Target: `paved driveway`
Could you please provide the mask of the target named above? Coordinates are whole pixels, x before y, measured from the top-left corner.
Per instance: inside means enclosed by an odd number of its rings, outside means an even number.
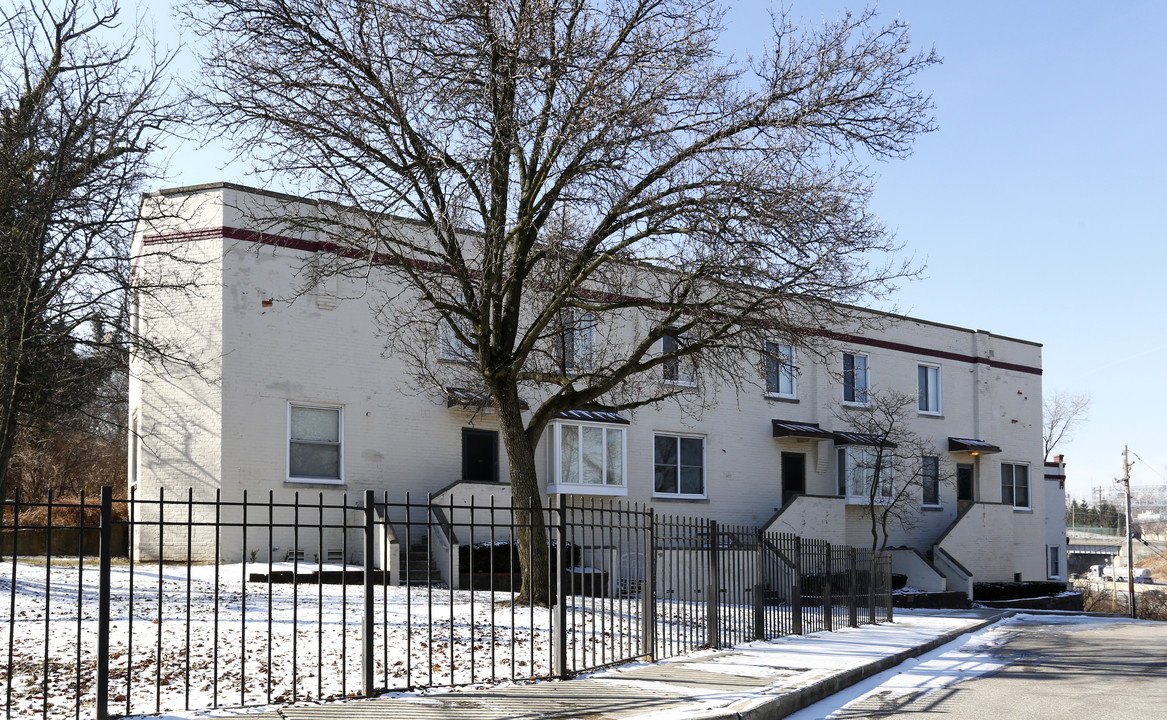
[[[985,720],[1049,719],[1066,720],[1145,718],[1167,718],[1167,623],[1108,621],[1100,625],[1049,625],[1041,618],[1021,620],[1001,631],[995,646],[975,648],[978,653],[987,653],[1010,663],[999,671],[931,691],[905,693],[890,680],[830,716],[849,720],[889,717]]]

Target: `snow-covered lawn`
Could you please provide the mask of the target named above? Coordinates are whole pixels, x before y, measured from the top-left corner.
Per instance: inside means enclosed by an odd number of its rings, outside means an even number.
[[[269,565],[192,566],[189,577],[186,566],[117,565],[113,567],[110,629],[111,713],[132,714],[228,706],[256,706],[361,694],[361,625],[364,595],[362,586],[244,582],[251,572],[268,573]],[[375,588],[374,670],[376,688],[429,687],[527,679],[552,674],[551,612],[546,609],[510,604],[511,594],[423,588]],[[96,563],[39,565],[6,562],[0,565],[0,692],[6,693],[9,717],[74,717],[79,698],[83,716],[91,716],[96,697],[98,585]],[[568,604],[569,667],[590,667],[623,660],[640,654],[639,600],[576,597]],[[659,608],[671,633],[697,634],[705,632],[684,608]],[[299,573],[316,571],[316,565],[300,562]],[[291,570],[291,565],[275,564],[273,570]],[[324,566],[320,570],[342,570],[341,566]]]

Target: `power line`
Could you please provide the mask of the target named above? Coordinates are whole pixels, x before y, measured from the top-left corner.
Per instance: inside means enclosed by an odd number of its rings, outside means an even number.
[[[1144,463],[1145,466],[1166,483],[1167,483],[1167,476],[1154,469],[1154,466],[1142,459],[1137,453],[1133,451],[1129,451],[1131,455],[1132,455],[1140,461]]]

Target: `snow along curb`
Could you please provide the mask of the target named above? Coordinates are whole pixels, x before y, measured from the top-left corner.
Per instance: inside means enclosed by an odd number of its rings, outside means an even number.
[[[1000,614],[961,629],[950,631],[923,644],[841,672],[802,687],[797,688],[778,696],[740,701],[723,710],[693,717],[689,720],[778,720],[803,709],[838,692],[902,663],[907,660],[927,653],[963,635],[976,632],[1015,614],[1013,610],[1006,610]]]

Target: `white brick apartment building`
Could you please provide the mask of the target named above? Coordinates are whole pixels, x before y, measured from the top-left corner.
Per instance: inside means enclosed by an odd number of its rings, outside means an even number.
[[[913,500],[920,519],[910,532],[892,528],[896,567],[922,589],[966,589],[971,581],[1064,578],[1065,537],[1059,474],[1047,481],[1042,456],[1041,348],[1039,344],[907,317],[882,316],[879,332],[833,333],[833,350],[822,359],[779,348],[798,370],[755,378],[756,392],[705,388],[714,401],[697,410],[669,401],[614,417],[579,415],[555,420],[540,441],[541,487],[548,493],[611,497],[648,504],[667,514],[695,515],[858,545],[870,545],[869,522],[840,480],[856,445],[848,440],[847,412],[861,412],[867,389],[888,388],[921,395],[913,429],[939,449],[934,464],[953,479]],[[491,414],[466,410],[448,389],[419,387],[401,358],[387,353],[371,319],[369,300],[358,279],[333,279],[293,299],[305,266],[326,249],[314,241],[255,232],[238,208],[264,201],[270,194],[226,183],[169,191],[154,197],[175,212],[160,218],[152,201],[134,236],[134,251],[167,249],[175,256],[145,253],[135,272],[197,280],[197,290],[139,297],[136,317],[144,332],[172,341],[199,364],[199,372],[134,363],[130,389],[132,486],[140,497],[192,491],[199,496],[292,491],[354,494],[367,489],[416,494],[459,492],[456,484],[506,495],[507,462]],[[599,449],[599,465],[587,463],[588,448]],[[564,451],[580,455],[580,464],[563,463]],[[753,365],[742,373],[766,374]]]

